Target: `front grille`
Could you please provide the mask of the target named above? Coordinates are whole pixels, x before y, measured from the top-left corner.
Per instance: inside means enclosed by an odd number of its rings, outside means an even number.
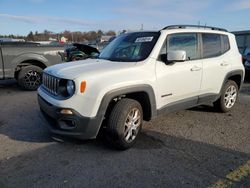
[[[45,73],[43,73],[43,88],[53,95],[57,96],[58,94],[59,85],[60,79],[58,78]]]

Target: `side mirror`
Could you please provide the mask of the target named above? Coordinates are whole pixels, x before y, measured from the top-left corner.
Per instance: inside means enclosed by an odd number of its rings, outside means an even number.
[[[250,53],[248,53],[246,57],[246,59],[249,63],[250,61]]]
[[[171,51],[167,52],[167,61],[170,62],[182,62],[186,60],[186,51],[181,50],[177,50],[175,51]]]

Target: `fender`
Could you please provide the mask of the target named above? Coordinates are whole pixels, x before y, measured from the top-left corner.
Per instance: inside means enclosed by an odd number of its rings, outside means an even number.
[[[227,73],[225,77],[219,93],[220,94],[216,94],[216,95],[213,102],[219,99],[221,95],[223,87],[231,76],[236,76],[240,75],[241,77],[240,87],[237,89],[241,90],[240,89],[243,84],[244,80],[244,71],[240,69],[236,70],[234,70]]]
[[[245,77],[244,72],[244,71],[240,69],[236,69],[238,70],[234,70],[227,73],[224,79],[222,87],[221,86],[220,93],[221,93],[223,87],[229,78],[233,76],[237,76],[240,75],[241,76],[241,80],[239,89],[239,91],[244,81],[244,75]]]
[[[38,61],[42,63],[47,66],[49,65],[49,63],[48,59],[47,59],[42,55],[34,53],[26,53],[18,56],[14,59],[13,59],[11,63],[14,65],[16,65],[16,66],[21,63],[25,61],[32,60]]]
[[[102,116],[104,117],[105,114],[109,104],[113,98],[114,98],[120,95],[124,95],[137,92],[145,92],[148,96],[150,101],[151,111],[151,118],[153,118],[157,116],[156,103],[155,94],[153,88],[149,85],[143,84],[141,85],[134,85],[120,88],[107,92],[102,99],[101,103],[97,113]]]
[[[39,54],[33,53],[27,53],[20,55],[16,57],[10,62],[6,64],[5,63],[5,67],[6,69],[4,70],[8,72],[4,72],[9,76],[7,77],[11,77],[14,78],[15,77],[15,73],[16,69],[20,63],[21,64],[22,62],[29,61],[38,61],[42,63],[47,67],[49,65],[49,61],[43,56]]]

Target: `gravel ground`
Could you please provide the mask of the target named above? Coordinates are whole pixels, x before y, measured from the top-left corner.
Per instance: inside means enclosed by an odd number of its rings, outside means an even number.
[[[59,143],[52,140],[46,127],[46,123],[41,116],[37,102],[37,93],[20,90],[14,81],[0,81],[0,187],[205,187],[214,186],[221,181],[233,187],[250,187],[250,165],[247,165],[250,159],[250,81],[246,82],[241,91],[238,103],[231,112],[224,114],[216,112],[210,107],[200,107],[169,114],[158,118],[144,125],[143,130],[136,144],[132,149],[125,151],[115,151],[106,146],[101,140],[83,141],[67,140],[63,143]],[[238,179],[229,179],[237,172]]]

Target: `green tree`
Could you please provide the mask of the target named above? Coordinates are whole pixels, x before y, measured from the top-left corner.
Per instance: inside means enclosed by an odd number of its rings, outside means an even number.
[[[114,36],[116,35],[115,31],[109,30],[111,31],[106,32],[105,35]]]
[[[32,31],[30,31],[30,32],[27,36],[27,40],[30,41],[34,41],[34,36]]]

